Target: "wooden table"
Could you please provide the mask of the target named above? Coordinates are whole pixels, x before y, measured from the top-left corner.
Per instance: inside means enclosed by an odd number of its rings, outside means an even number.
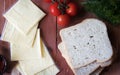
[[[59,69],[60,69],[60,72],[56,75],[73,75],[73,73],[69,67],[65,60],[61,55],[61,54],[58,49],[57,46],[61,41],[59,34],[60,29],[64,28],[59,26],[58,26],[56,22],[56,19],[58,19],[50,14],[49,13],[48,9],[50,4],[43,2],[43,0],[32,0],[35,4],[47,14],[44,19],[43,18],[41,22],[40,20],[39,26],[41,29],[41,36],[49,50],[50,53]],[[106,22],[105,22],[107,26],[108,30],[108,34],[112,45],[114,49],[114,55],[113,57],[115,58],[113,64],[110,66],[106,68],[105,69],[102,74],[103,75],[120,75],[120,26],[115,27],[110,24]],[[0,33],[1,35],[2,31],[5,21],[4,17],[2,15],[17,1],[15,0],[0,0]],[[76,17],[72,18],[72,23],[71,21],[70,26],[76,24],[80,22],[86,18],[97,18],[94,14],[87,12],[80,8],[81,6],[79,5],[80,1],[83,1],[81,0],[77,0],[75,1],[79,8],[78,8],[79,10],[78,15]],[[6,73],[8,74],[4,74],[6,75],[10,75],[10,73]]]

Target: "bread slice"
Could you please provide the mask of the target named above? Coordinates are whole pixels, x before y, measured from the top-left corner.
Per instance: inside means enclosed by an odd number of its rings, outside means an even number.
[[[69,56],[67,54],[67,50],[65,50],[65,45],[62,43],[61,42],[58,46],[60,51],[62,54],[62,55],[64,58],[69,60]],[[98,62],[96,63],[100,64],[101,67],[105,67],[110,65],[112,62],[112,57],[111,59],[105,62]]]
[[[107,30],[105,24],[101,21],[96,19],[90,18],[91,19],[87,19],[82,22],[78,24],[77,25],[62,29],[60,32],[60,34],[62,41],[65,45],[70,62],[74,68],[76,68],[84,66],[95,61],[98,62],[103,62],[107,61],[112,57],[113,53],[110,41],[109,40],[107,33]]]
[[[92,73],[89,75],[99,75],[102,71],[104,68],[102,67],[100,67],[97,69]]]
[[[70,64],[69,60],[68,56],[69,57],[67,54],[67,50],[65,49],[65,45],[62,43],[61,42],[58,46],[59,49],[62,54],[62,55],[66,60],[68,64],[71,68],[75,74],[76,75],[88,75],[94,71],[99,67],[102,66],[100,67],[105,67],[111,64],[112,61],[110,60],[106,62],[99,63],[95,62],[93,62],[89,64],[88,64],[85,66],[77,68],[72,67],[71,62]]]
[[[88,64],[85,66],[77,68],[73,68],[69,62],[69,61],[68,57],[66,53],[67,53],[67,50],[63,49],[65,48],[65,44],[64,46],[63,43],[60,43],[58,46],[59,49],[62,54],[62,55],[66,60],[66,61],[71,68],[75,75],[89,75],[97,69],[100,65],[100,64],[95,63],[97,62],[93,62],[89,64]],[[107,62],[106,63],[107,65]],[[103,65],[103,64],[102,63],[102,65]]]
[[[101,67],[102,64],[105,64],[103,63],[98,63],[95,62],[91,63],[83,67],[77,68],[79,69],[74,69],[75,71],[75,75],[99,75],[104,68],[105,66]],[[110,60],[106,62],[104,63],[108,64],[110,63],[108,63]],[[107,66],[109,65],[105,65]],[[102,68],[99,68],[100,67]],[[98,68],[100,69],[97,69]]]
[[[88,75],[94,71],[99,67],[99,64],[95,63],[97,62],[93,62],[83,67],[77,68],[75,70],[75,75]]]
[[[67,53],[67,49],[66,51],[64,43],[61,42],[58,46],[58,48],[62,54],[62,55],[65,59],[69,59],[69,57]],[[96,63],[100,64],[101,67],[105,67],[110,65],[112,62],[112,57],[111,59],[105,62],[98,62]]]

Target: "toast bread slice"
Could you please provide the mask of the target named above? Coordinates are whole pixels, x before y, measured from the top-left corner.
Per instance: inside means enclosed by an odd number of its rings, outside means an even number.
[[[101,63],[93,62],[89,64],[88,64],[85,66],[77,68],[72,67],[71,62],[70,64],[69,60],[68,56],[69,57],[66,53],[67,53],[67,49],[66,51],[64,43],[60,43],[58,46],[58,48],[62,54],[62,55],[66,60],[66,61],[71,68],[72,70],[75,74],[76,75],[88,75],[92,73],[94,71],[101,66],[101,67],[105,67],[111,64],[112,61],[111,60],[104,62]],[[94,74],[99,74],[95,72]]]
[[[100,75],[100,74],[104,68],[105,67],[99,67],[99,68],[95,70],[95,71],[90,74],[91,75]]]
[[[70,62],[74,68],[81,67],[86,65],[95,61],[98,62],[103,62],[107,61],[112,57],[113,53],[110,41],[109,40],[107,33],[107,29],[105,25],[102,21],[96,19],[90,18],[91,19],[87,19],[82,22],[78,24],[77,25],[62,29],[61,31],[60,29],[60,34],[62,41],[65,45]],[[80,56],[78,57],[75,56]]]

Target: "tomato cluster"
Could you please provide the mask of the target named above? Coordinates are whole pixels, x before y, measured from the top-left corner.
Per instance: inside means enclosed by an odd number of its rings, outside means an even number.
[[[53,16],[57,16],[57,24],[61,26],[67,26],[70,22],[70,18],[71,16],[75,16],[77,13],[77,7],[75,3],[74,3],[69,0],[44,0],[45,2],[52,3],[49,8],[50,12]]]

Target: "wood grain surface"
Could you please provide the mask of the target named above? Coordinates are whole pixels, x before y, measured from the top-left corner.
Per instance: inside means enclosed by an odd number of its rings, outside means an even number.
[[[56,75],[74,75],[72,71],[68,65],[65,60],[61,55],[60,51],[58,50],[57,46],[61,41],[59,34],[60,29],[64,28],[62,26],[61,28],[58,24],[57,26],[56,19],[58,19],[50,14],[49,13],[49,5],[51,4],[46,3],[42,0],[32,0],[36,5],[46,13],[46,16],[40,21],[39,26],[41,30],[41,36],[43,40],[48,48],[50,53],[59,69],[60,69],[60,72]],[[112,65],[108,66],[110,67],[105,68],[101,75],[120,75],[120,26],[116,26],[116,27],[111,25],[110,23],[106,22],[103,20],[106,24],[108,29],[108,33],[111,43],[113,47],[114,53],[113,57],[114,59]],[[83,20],[87,18],[97,18],[94,14],[87,12],[79,5],[82,0],[74,0],[78,6],[79,11],[77,16],[72,18],[72,20],[69,26],[71,26],[81,22]],[[2,15],[17,1],[15,0],[0,0],[0,34],[2,34],[2,30],[4,26],[5,20],[3,16]],[[21,75],[15,70],[13,71],[14,75]],[[3,74],[6,75],[11,75],[11,73],[5,73],[7,74]],[[0,44],[3,44],[1,43],[0,43]],[[0,41],[1,42],[3,41]],[[7,48],[7,45],[6,46]]]

